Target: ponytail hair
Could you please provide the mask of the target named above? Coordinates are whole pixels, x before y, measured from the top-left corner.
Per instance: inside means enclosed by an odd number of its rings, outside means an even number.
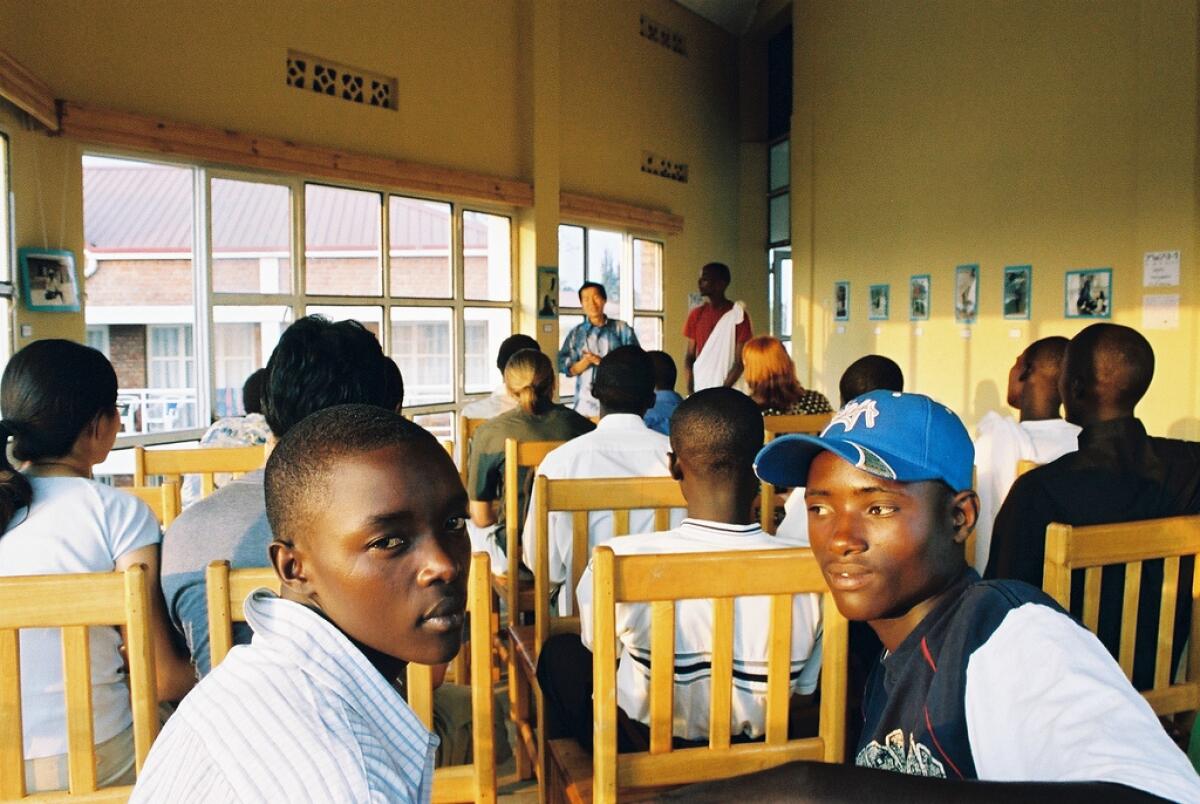
[[[551,406],[555,379],[553,368],[548,357],[538,350],[530,349],[523,349],[510,356],[504,370],[504,382],[509,393],[518,400],[519,407],[527,414],[541,414]]]
[[[8,421],[0,421],[0,534],[5,530],[18,510],[30,504],[32,500],[32,488],[27,478],[11,466],[8,459],[7,448],[9,437],[15,435],[14,429]]]

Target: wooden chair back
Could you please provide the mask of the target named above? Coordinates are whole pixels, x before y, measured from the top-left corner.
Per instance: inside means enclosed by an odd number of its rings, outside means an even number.
[[[522,524],[520,505],[520,471],[523,467],[531,472],[535,471],[547,454],[565,442],[553,441],[519,442],[515,439],[509,438],[505,440],[504,496],[506,536],[506,553],[510,561],[506,588],[507,622],[511,627],[517,624],[520,613],[520,589],[519,570],[521,553],[520,531]]]
[[[1200,572],[1194,573],[1191,589],[1179,589],[1181,558],[1200,555],[1200,514],[1116,524],[1075,527],[1056,523],[1047,526],[1043,590],[1067,610],[1070,606],[1072,570],[1084,570],[1083,624],[1094,634],[1098,629],[1102,567],[1125,564],[1118,662],[1127,678],[1132,678],[1143,561],[1163,558],[1164,562],[1153,688],[1142,693],[1158,716],[1200,710]],[[1191,626],[1188,640],[1186,682],[1172,684],[1172,655],[1176,607],[1180,593],[1191,597]]]
[[[815,435],[819,435],[832,419],[833,413],[815,414],[773,415],[764,416],[764,445],[770,443],[776,436],[797,433]],[[764,480],[761,485],[760,502],[761,528],[768,533],[775,533],[775,487]]]
[[[180,513],[180,494],[179,483],[172,480],[164,481],[161,486],[134,486],[121,489],[139,498],[149,506],[163,529],[167,528]]]
[[[616,556],[609,547],[599,546],[594,555],[594,716],[593,795],[596,802],[615,802],[620,788],[644,788],[716,780],[803,759],[837,763],[843,761],[848,655],[848,624],[836,606],[810,549],[799,549],[720,553]],[[709,741],[706,747],[673,749],[675,638],[675,602],[692,599],[712,599],[713,627]],[[733,679],[734,597],[770,595],[769,645],[765,740],[732,745],[730,731]],[[617,663],[616,604],[647,603],[651,612],[650,751],[617,757]],[[793,594],[813,593],[823,595],[823,641],[819,735],[811,738],[788,739]]]
[[[458,458],[461,479],[465,487],[467,481],[471,439],[478,427],[488,420],[484,418],[471,418],[460,414],[459,419],[458,439],[460,446]]]
[[[1035,461],[1023,459],[1019,459],[1017,463],[1016,476],[1017,478],[1037,467],[1042,465]]]
[[[161,476],[166,480],[182,483],[182,476],[186,474],[197,474],[201,476],[202,491],[200,496],[207,497],[215,488],[214,477],[216,473],[242,474],[260,468],[265,464],[266,452],[265,444],[240,447],[203,447],[192,449],[160,450],[148,450],[140,446],[134,448],[135,454],[134,486],[145,486],[147,476]]]
[[[158,707],[153,641],[150,631],[150,605],[145,565],[138,564],[121,573],[94,573],[0,578],[0,800],[25,799],[25,789],[18,629],[27,628],[61,628],[68,749],[69,799],[84,801],[124,801],[132,791],[132,786],[98,789],[93,724],[92,683],[89,644],[89,627],[121,626],[125,628],[135,748],[135,768],[140,772],[158,729]]]

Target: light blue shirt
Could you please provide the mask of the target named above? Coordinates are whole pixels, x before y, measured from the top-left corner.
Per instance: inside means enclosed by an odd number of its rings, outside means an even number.
[[[238,646],[183,701],[153,745],[130,801],[135,802],[284,801],[293,802],[429,802],[437,737],[426,729],[395,689],[339,630],[313,610],[260,589],[246,601],[246,616],[255,633],[251,644]]]
[[[654,406],[648,410],[643,418],[649,428],[665,435],[669,435],[670,429],[670,419],[675,409],[682,401],[682,397],[673,390],[655,390],[656,401]]]
[[[572,329],[564,340],[557,356],[557,362],[560,373],[569,374],[569,367],[581,359],[585,350],[602,357],[618,347],[628,345],[640,346],[633,327],[620,320],[608,317],[603,325],[596,327],[586,317],[583,322]],[[595,416],[599,414],[599,405],[591,393],[591,388],[595,367],[591,367],[576,376],[574,410],[585,416]]]

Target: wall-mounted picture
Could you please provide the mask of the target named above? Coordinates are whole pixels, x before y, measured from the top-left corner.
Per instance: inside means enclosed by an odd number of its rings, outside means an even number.
[[[18,252],[24,301],[28,309],[36,311],[75,312],[80,310],[79,294],[76,282],[74,255],[68,250],[23,248]]]
[[[835,281],[834,298],[834,320],[839,321],[849,321],[849,315],[850,281]]]
[[[558,273],[557,266],[538,266],[538,297],[540,301],[537,315],[538,319],[556,319],[558,315]]]
[[[954,298],[955,320],[960,323],[972,323],[976,320],[977,314],[978,287],[979,281],[979,264],[967,264],[957,266],[955,275]]]
[[[910,320],[915,321],[928,320],[930,315],[930,301],[931,279],[928,274],[910,276],[910,285],[909,304]]]
[[[889,319],[890,286],[886,284],[869,285],[869,312],[868,316],[869,320],[885,320]]]
[[[1031,277],[1032,267],[1027,265],[1005,267],[1003,277],[1003,293],[1002,300],[1003,318],[1008,320],[1029,319],[1031,306]]]
[[[1065,287],[1065,317],[1070,318],[1110,318],[1112,305],[1112,270],[1107,268],[1070,271],[1066,272]]]

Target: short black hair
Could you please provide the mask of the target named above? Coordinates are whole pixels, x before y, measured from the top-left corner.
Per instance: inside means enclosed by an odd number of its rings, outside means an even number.
[[[655,401],[654,387],[655,380],[653,363],[647,353],[638,346],[628,345],[613,350],[602,358],[594,373],[592,392],[607,413],[631,413],[641,416]]]
[[[246,414],[262,413],[262,395],[267,373],[265,368],[252,372],[243,384],[242,392],[243,408]]]
[[[894,361],[881,355],[871,354],[859,358],[846,369],[839,382],[839,391],[842,405],[857,397],[874,390],[888,390],[902,393],[904,381],[901,369]]]
[[[1027,349],[1025,354],[1026,362],[1030,368],[1046,364],[1052,364],[1056,371],[1060,369],[1070,340],[1062,336],[1050,336],[1033,342]]]
[[[653,364],[655,376],[655,390],[673,390],[677,380],[677,367],[672,357],[664,351],[658,350],[653,350],[646,352]]]
[[[731,270],[726,264],[718,262],[711,262],[706,264],[702,267],[702,271],[711,269],[721,279],[728,285],[731,281]]]
[[[395,392],[381,363],[386,359],[376,337],[359,322],[350,320],[335,323],[320,315],[309,315],[294,322],[281,336],[267,364],[268,375],[263,395],[263,413],[272,432],[277,439],[283,437],[291,427],[313,412],[339,404],[366,403],[392,410],[396,407]]]
[[[734,476],[752,471],[755,458],[763,443],[764,437],[763,417],[757,404],[746,394],[731,388],[717,387],[696,392],[678,405],[670,419],[670,445],[676,456],[687,459],[692,466],[704,472]]]
[[[605,301],[608,299],[607,292],[603,284],[591,281],[585,281],[579,288],[578,294],[581,300],[584,291],[589,288],[596,289],[601,298]]]
[[[444,455],[436,439],[427,431],[390,410],[367,404],[344,404],[325,408],[310,415],[288,430],[272,451],[265,468],[264,487],[267,517],[276,541],[292,544],[304,533],[312,511],[327,504],[330,492],[337,479],[328,475],[336,463],[343,458],[403,443],[427,442]]]
[[[386,393],[382,407],[400,413],[403,404],[404,388],[402,373],[397,363],[392,359],[384,357],[381,369],[384,375]]]
[[[540,347],[536,340],[530,336],[523,334],[514,334],[505,339],[501,344],[498,351],[496,366],[502,374],[509,359],[513,354],[524,349],[531,349],[540,351]]]
[[[1094,393],[1102,393],[1122,408],[1132,410],[1150,387],[1155,367],[1155,357],[1149,341],[1137,331],[1127,326],[1107,323],[1097,323],[1085,328],[1070,341],[1067,352],[1067,367],[1072,381],[1080,383]]]

